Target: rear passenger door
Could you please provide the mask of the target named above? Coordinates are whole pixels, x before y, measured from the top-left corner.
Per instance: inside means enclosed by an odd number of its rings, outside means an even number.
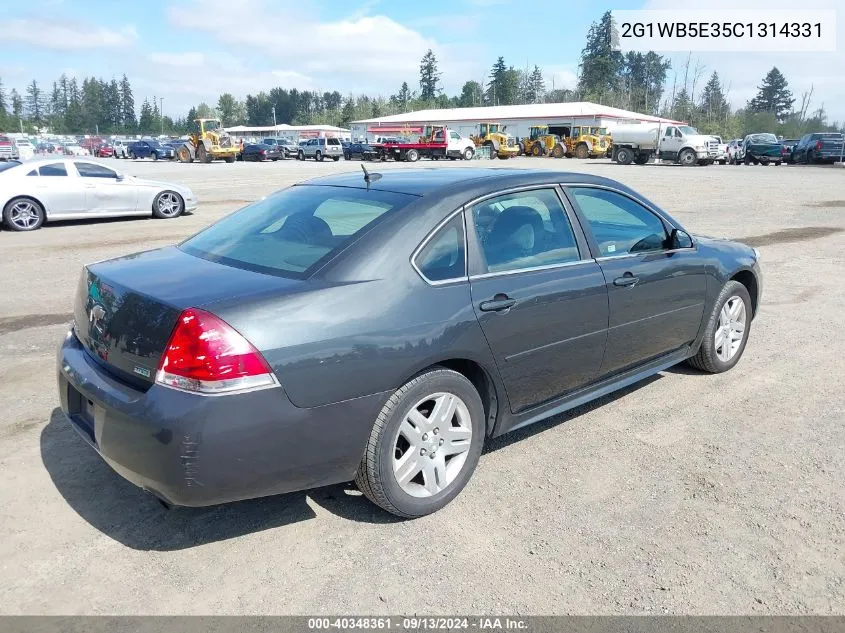
[[[704,266],[692,240],[680,247],[669,242],[671,226],[655,212],[623,193],[599,187],[580,186],[567,188],[567,193],[575,203],[581,222],[588,234],[592,251],[603,272],[607,287],[610,315],[606,353],[601,369],[601,375],[613,374],[678,349],[696,339],[702,321],[706,287]]]
[[[525,189],[488,198],[469,207],[466,212],[470,249],[470,281],[473,305],[502,377],[513,412],[520,412],[574,390],[594,380],[598,374],[604,351],[608,318],[607,292],[600,267],[590,256],[586,242],[571,214],[566,210],[556,186]]]

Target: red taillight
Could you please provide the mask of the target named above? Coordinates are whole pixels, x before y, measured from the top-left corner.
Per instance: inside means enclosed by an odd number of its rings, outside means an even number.
[[[823,143],[820,139],[816,144],[816,150],[821,150],[823,145]]]
[[[163,354],[156,377],[156,383],[182,390],[206,394],[217,394],[242,390],[277,386],[278,382],[266,361],[256,349],[240,334],[221,319],[207,312],[191,307],[181,313]]]

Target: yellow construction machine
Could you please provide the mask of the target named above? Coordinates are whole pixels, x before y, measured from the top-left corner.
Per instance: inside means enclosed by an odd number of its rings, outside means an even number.
[[[523,154],[531,156],[553,156],[560,159],[566,155],[566,147],[558,134],[551,134],[547,125],[538,125],[529,127],[529,137],[520,140],[520,149]]]
[[[186,163],[195,162],[208,163],[219,158],[230,163],[236,160],[240,152],[240,148],[223,129],[219,119],[205,119],[201,118],[195,120],[195,129],[185,144],[178,148],[176,152],[177,159],[181,162]]]
[[[501,159],[507,159],[519,153],[519,148],[514,137],[506,133],[506,127],[497,122],[484,122],[479,124],[478,134],[469,136],[477,147],[485,146],[490,148],[490,158],[497,156]]]

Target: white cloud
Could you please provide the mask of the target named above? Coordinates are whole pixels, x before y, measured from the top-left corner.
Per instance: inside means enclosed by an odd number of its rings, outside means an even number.
[[[796,101],[795,107],[800,106],[801,94],[813,87],[813,95],[809,110],[813,111],[823,104],[830,120],[845,121],[845,81],[842,70],[845,66],[845,48],[841,44],[836,52],[730,53],[692,52],[691,72],[697,60],[705,67],[696,89],[704,84],[714,70],[718,73],[723,84],[729,88],[728,97],[734,107],[741,107],[756,94],[758,86],[767,72],[775,65],[786,76]],[[727,10],[739,8],[746,10],[758,9],[767,12],[778,10],[842,9],[838,0],[743,0],[740,8],[735,0],[689,0],[683,7],[687,9]],[[678,82],[682,83],[687,54],[666,55],[672,59],[673,69],[669,71],[668,80],[670,91],[673,73],[678,73]],[[642,9],[678,9],[677,0],[648,0]],[[845,33],[845,10],[837,13],[837,32]]]
[[[3,28],[3,37],[6,43],[17,43],[35,46],[41,49],[57,51],[76,51],[117,47],[133,44],[138,37],[136,27],[129,25],[114,29],[92,25],[81,22],[64,20],[60,21],[40,18],[25,18],[6,21]]]
[[[168,11],[169,20],[179,28],[204,32],[219,43],[227,46],[248,49],[270,67],[294,69],[303,76],[311,77],[316,84],[324,83],[332,88],[344,84],[355,91],[378,91],[379,87],[395,86],[418,75],[420,59],[430,47],[436,54],[444,77],[461,77],[480,73],[472,57],[465,51],[441,45],[436,41],[383,15],[365,15],[377,5],[372,2],[366,3],[350,17],[324,21],[308,12],[307,5],[286,0],[244,0],[236,4],[226,0],[195,0],[172,5]],[[248,27],[234,26],[246,23]]]
[[[576,88],[578,80],[577,73],[577,66],[573,65],[552,66],[543,67],[546,89],[548,91],[555,89],[572,89]]]
[[[153,53],[149,55],[149,60],[155,64],[185,68],[202,66],[205,61],[205,54],[197,52],[183,52],[181,53]]]

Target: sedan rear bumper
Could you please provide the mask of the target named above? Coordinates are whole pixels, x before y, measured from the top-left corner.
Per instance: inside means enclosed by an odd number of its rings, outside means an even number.
[[[142,392],[111,376],[86,352],[72,331],[63,342],[58,353],[58,387],[62,410],[77,431],[119,475],[170,504],[184,506],[205,506],[350,481],[361,459],[375,419],[389,394],[377,394],[311,409],[295,408],[280,387],[217,397],[195,395],[156,385]]]

